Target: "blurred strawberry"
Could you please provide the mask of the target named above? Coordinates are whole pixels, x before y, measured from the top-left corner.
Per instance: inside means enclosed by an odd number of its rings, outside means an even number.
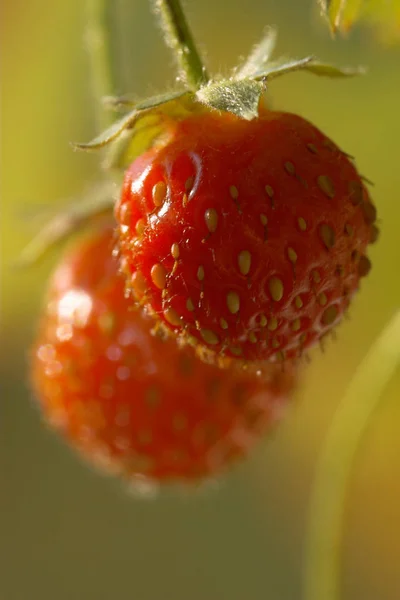
[[[294,384],[294,369],[289,364],[283,373],[280,367],[268,366],[262,375],[251,375],[228,363],[223,371],[200,361],[190,347],[179,348],[174,338],[164,339],[151,333],[153,322],[140,311],[132,309],[132,302],[124,298],[124,284],[117,272],[117,264],[112,255],[114,241],[111,227],[107,227],[79,244],[60,264],[52,279],[38,337],[32,352],[32,382],[39,403],[48,422],[91,462],[134,481],[143,478],[150,481],[175,480],[192,481],[214,475],[248,452],[253,445],[280,417]]]

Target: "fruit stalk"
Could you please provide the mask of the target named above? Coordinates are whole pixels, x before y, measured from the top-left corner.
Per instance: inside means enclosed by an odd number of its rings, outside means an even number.
[[[181,6],[180,0],[155,0],[155,7],[160,16],[161,25],[167,45],[171,47],[180,70],[180,75],[194,92],[207,82],[209,78],[196,46],[185,16]]]
[[[89,61],[89,67],[93,97],[97,108],[96,121],[96,125],[99,129],[103,129],[109,126],[113,121],[113,116],[111,112],[105,108],[101,101],[105,97],[114,95],[117,89],[116,82],[117,77],[116,72],[116,66],[118,62],[114,56],[114,52],[112,40],[112,12],[114,8],[114,2],[107,0],[86,0],[87,25],[85,38]]]

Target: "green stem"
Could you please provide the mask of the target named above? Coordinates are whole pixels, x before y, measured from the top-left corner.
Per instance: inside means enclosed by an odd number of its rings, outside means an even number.
[[[155,0],[155,6],[161,17],[161,24],[164,34],[166,43],[172,48],[183,78],[191,89],[195,91],[209,80],[209,78],[194,42],[190,29],[181,6],[180,0]]]
[[[326,440],[317,469],[310,507],[310,519],[305,558],[304,600],[340,600],[339,572],[340,560],[339,556],[346,489],[355,456],[364,433],[388,383],[400,365],[400,310],[392,318],[359,366],[341,402]]]
[[[87,23],[86,36],[86,42],[88,51],[92,92],[97,110],[96,114],[97,126],[100,130],[107,128],[114,121],[112,113],[103,106],[102,99],[108,96],[114,95],[116,90],[116,77],[117,62],[114,56],[111,37],[112,27],[112,12],[115,3],[111,0],[86,0]]]

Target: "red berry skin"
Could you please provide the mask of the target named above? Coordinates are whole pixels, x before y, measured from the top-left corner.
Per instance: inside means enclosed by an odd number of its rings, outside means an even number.
[[[246,121],[226,113],[210,112],[192,116],[178,123],[173,135],[163,147],[151,150],[136,160],[126,172],[121,196],[115,211],[119,226],[122,266],[129,290],[166,326],[190,341],[205,345],[215,354],[251,360],[280,360],[299,356],[340,321],[363,275],[369,271],[370,263],[365,254],[367,245],[376,239],[375,211],[362,180],[348,156],[315,127],[298,115],[269,111],[253,121]]]
[[[80,243],[60,264],[52,279],[36,342],[32,351],[31,376],[34,390],[45,417],[87,460],[133,481],[139,477],[154,481],[174,480],[195,481],[218,473],[239,458],[247,454],[251,446],[281,417],[294,383],[294,369],[289,367],[284,373],[272,364],[265,372],[265,378],[251,376],[233,367],[222,370],[199,361],[191,347],[180,348],[174,339],[151,335],[153,321],[139,310],[132,310],[132,302],[124,298],[124,281],[118,273],[118,263],[112,256],[114,242],[112,229],[106,228]]]

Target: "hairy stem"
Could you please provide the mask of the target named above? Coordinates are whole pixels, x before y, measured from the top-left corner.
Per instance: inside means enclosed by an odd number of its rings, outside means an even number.
[[[154,4],[161,17],[161,25],[164,35],[166,43],[172,48],[182,76],[190,88],[195,91],[209,79],[204,66],[197,49],[181,5],[180,0],[155,0]]]
[[[310,517],[305,559],[304,600],[339,600],[340,596],[339,570],[340,560],[339,556],[346,489],[357,450],[373,414],[376,409],[386,387],[400,365],[400,310],[392,318],[359,366],[341,402],[326,440],[317,469],[310,508]]]

